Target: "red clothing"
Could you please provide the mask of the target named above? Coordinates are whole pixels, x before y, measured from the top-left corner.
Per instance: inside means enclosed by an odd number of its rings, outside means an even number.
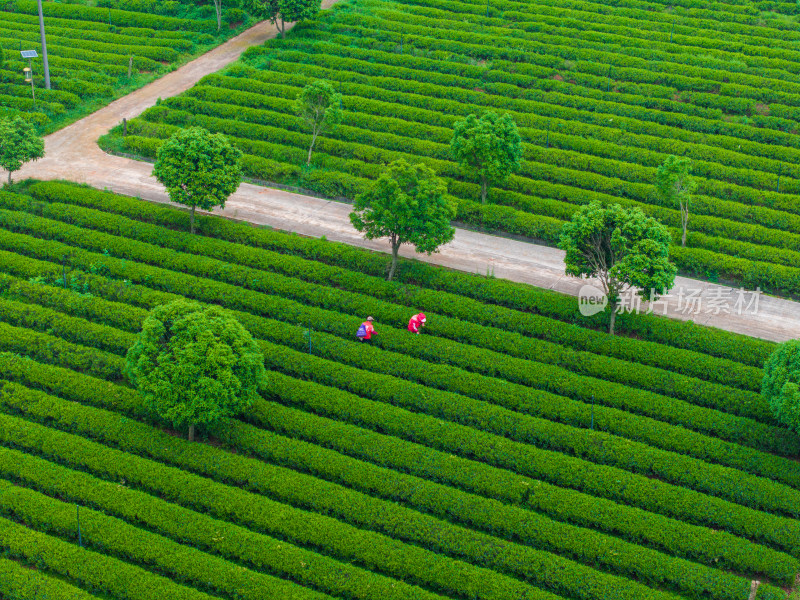
[[[408,331],[414,333],[419,333],[420,328],[424,325],[423,320],[424,322],[425,316],[422,312],[411,317],[408,326]]]
[[[365,327],[366,335],[362,338],[368,340],[369,340],[374,332],[374,327],[371,321],[365,321],[365,322],[361,324]]]

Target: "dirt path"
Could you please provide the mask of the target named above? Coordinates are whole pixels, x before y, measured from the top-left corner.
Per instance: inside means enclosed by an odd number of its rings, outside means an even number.
[[[115,102],[80,121],[46,138],[46,159],[26,166],[15,178],[66,179],[158,202],[168,202],[164,189],[150,175],[152,166],[146,163],[107,155],[97,147],[96,140],[124,118],[131,119],[155,103],[157,99],[176,95],[188,89],[204,76],[217,71],[237,59],[247,47],[260,44],[276,35],[275,27],[262,23],[179,69]],[[759,297],[755,307],[753,295],[739,293],[722,286],[679,277],[675,288],[666,302],[656,307],[656,312],[727,330],[776,341],[800,337],[800,303],[764,296]],[[420,259],[455,269],[523,282],[577,296],[583,282],[564,275],[563,252],[556,249],[459,229],[454,241],[437,254]],[[364,241],[350,225],[347,205],[248,184],[244,184],[218,214],[316,237],[324,235],[329,239],[386,252],[388,243]],[[400,251],[405,256],[415,256],[409,247]],[[326,0],[322,5],[329,8],[335,1]],[[7,177],[0,170],[0,182]]]

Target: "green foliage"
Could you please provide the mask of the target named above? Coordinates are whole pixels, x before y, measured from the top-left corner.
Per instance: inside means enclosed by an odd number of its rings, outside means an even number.
[[[241,151],[231,146],[226,137],[220,134],[211,134],[207,130],[197,127],[192,127],[178,132],[159,148],[152,174],[165,186],[170,197],[173,202],[191,207],[192,221],[192,233],[195,209],[210,210],[218,206],[223,208],[227,198],[237,190],[241,181]]]
[[[9,172],[8,183],[12,183],[12,173],[18,170],[26,163],[43,157],[45,152],[43,139],[37,134],[33,125],[22,117],[0,119],[0,166]]]
[[[259,20],[275,19],[279,10],[278,0],[239,0],[239,3],[242,9],[255,18]]]
[[[656,189],[663,203],[668,206],[677,207],[681,212],[682,246],[686,245],[689,215],[692,194],[697,190],[697,184],[691,176],[692,164],[690,158],[671,155],[658,168],[656,176]]]
[[[390,238],[392,261],[387,280],[392,280],[396,267],[399,247],[405,243],[413,244],[416,251],[430,254],[453,239],[456,230],[449,224],[455,215],[455,207],[445,196],[446,186],[431,169],[422,164],[411,165],[401,160],[390,164],[387,170],[379,177],[370,190],[357,197],[350,218],[354,227],[369,239]]]
[[[216,307],[205,308],[195,303],[180,300],[155,308],[143,323],[142,331],[126,356],[125,374],[142,393],[145,405],[154,413],[178,428],[189,426],[191,438],[194,425],[206,426],[212,424],[224,417],[235,416],[248,408],[266,383],[262,355],[249,334],[233,317]]]
[[[800,341],[792,340],[782,344],[777,347],[764,366],[764,378],[762,384],[762,394],[770,406],[777,420],[800,435]]]
[[[97,595],[83,595],[71,585],[65,584],[58,590],[48,590],[47,600],[57,600],[59,590],[70,600],[117,597],[135,600],[159,600],[167,594],[176,600],[213,600],[214,597],[192,588],[180,585],[169,578],[157,575],[142,567],[131,565],[127,561],[82,548],[76,544],[5,518],[0,518],[0,542],[4,546],[4,556],[36,565],[39,570],[74,582]],[[71,531],[66,535],[73,535],[75,530],[75,505],[66,505],[62,512],[63,522],[71,524]],[[19,489],[15,490],[8,482],[2,481],[0,485],[10,500],[14,491],[17,495],[26,494]],[[23,600],[38,600],[35,595],[25,595]]]
[[[632,287],[640,297],[646,300],[656,299],[671,289],[677,272],[676,267],[668,261],[671,238],[667,228],[637,209],[624,209],[619,205],[603,206],[597,202],[579,208],[573,216],[572,221],[563,226],[559,247],[565,251],[566,274],[577,277],[598,278],[608,299],[611,313],[609,332],[613,335],[616,310],[622,292]]]
[[[241,8],[257,18],[264,20],[268,19],[278,26],[281,38],[285,35],[285,22],[299,22],[313,18],[319,13],[321,6],[321,0],[240,0]]]
[[[411,505],[431,514],[440,514],[455,503],[461,504],[446,517],[474,524],[485,530],[515,528],[518,537],[535,546],[549,539],[580,554],[600,551],[608,562],[619,560],[623,569],[637,569],[629,554],[606,552],[608,541],[590,529],[576,530],[563,523],[593,527],[683,557],[711,566],[722,563],[735,571],[762,572],[775,581],[791,582],[797,568],[797,560],[723,532],[699,527],[527,478],[481,463],[415,444],[400,437],[379,433],[294,408],[315,397],[317,408],[353,405],[350,393],[272,372],[271,391],[282,403],[261,401],[254,405],[249,419],[257,428],[234,420],[221,423],[213,432],[232,447],[245,448],[269,461],[301,472],[313,468],[315,472],[349,487]],[[127,387],[104,385],[101,380],[18,357],[0,354],[0,373],[4,378],[68,399],[138,417],[142,410],[135,393]],[[517,507],[536,512],[505,519],[501,511],[517,511]],[[651,557],[668,571],[675,566],[662,557]],[[10,460],[15,469],[34,474],[34,469]],[[475,509],[475,503],[494,503],[490,510]],[[535,485],[539,493],[531,495],[524,492],[529,485]],[[435,481],[451,487],[437,493]],[[162,523],[185,521],[164,515]],[[558,523],[539,518],[536,513],[554,518]],[[505,505],[501,510],[492,500],[499,500]],[[541,535],[550,530],[556,535]]]
[[[321,0],[277,0],[279,4],[279,10],[282,21],[290,22],[301,22],[315,17],[319,12],[321,8]]]
[[[30,569],[12,560],[1,558],[0,563],[0,594],[8,600],[97,600],[97,597],[64,581],[37,570]]]
[[[757,393],[761,363],[773,344],[645,315],[623,315],[620,326],[633,336],[616,338],[593,330],[603,319],[580,317],[574,299],[511,282],[445,270],[415,261],[397,261],[396,283],[383,281],[386,257],[350,247],[203,216],[192,236],[189,213],[71,184],[48,182],[25,186],[30,196],[0,191],[0,351],[0,387],[0,478],[0,513],[39,531],[74,542],[74,503],[81,503],[85,544],[171,578],[193,593],[257,598],[264,593],[313,597],[318,593],[361,600],[457,597],[604,600],[609,592],[630,600],[665,600],[674,596],[736,600],[747,596],[751,579],[760,578],[759,600],[782,600],[799,566],[800,467],[789,459],[799,450],[800,436],[776,426],[768,405]],[[206,430],[215,444],[192,444],[150,425],[160,421],[122,379],[126,353],[152,309],[182,297],[227,308],[256,341],[270,371],[270,398],[255,397],[246,419],[222,418]],[[93,594],[115,596],[125,587],[103,587],[106,570],[74,570],[47,555],[46,573],[71,580]],[[16,540],[0,519],[0,545],[28,563],[39,562],[33,543],[51,549],[44,538]],[[351,338],[364,314],[375,314],[383,324],[381,339],[368,348]],[[404,330],[409,315],[422,308],[434,317],[424,344]],[[141,586],[125,597],[147,600],[158,579],[140,577]]]
[[[339,124],[342,120],[341,97],[330,84],[324,81],[317,80],[303,88],[297,97],[295,104],[295,110],[299,117],[304,120],[311,130],[312,137],[306,163],[310,165],[313,150],[317,137]]]
[[[31,426],[30,438],[21,442],[26,449],[36,449],[45,443],[62,450],[74,439],[73,460],[88,471],[104,476],[112,465],[129,480],[159,492],[180,506],[170,506],[145,494],[121,490],[115,495],[103,494],[80,473],[64,485],[55,474],[64,470],[22,455],[16,462],[24,463],[3,469],[60,495],[88,487],[91,498],[116,513],[143,512],[148,524],[173,532],[185,518],[197,526],[199,534],[187,527],[182,536],[238,559],[244,553],[247,562],[263,563],[254,552],[240,549],[275,544],[274,539],[240,530],[239,522],[258,523],[258,530],[289,536],[289,542],[307,543],[314,524],[319,531],[315,546],[360,563],[384,553],[392,559],[388,571],[396,577],[405,575],[426,558],[436,568],[413,579],[449,591],[480,589],[485,579],[507,591],[502,597],[515,597],[527,590],[507,575],[512,574],[551,588],[573,591],[584,600],[602,599],[603,590],[612,585],[622,599],[669,600],[670,595],[541,551],[474,531],[394,503],[388,505],[364,493],[265,462],[239,457],[208,447],[192,448],[184,442],[134,422],[122,422],[112,413],[65,402],[11,384],[15,396],[4,400],[4,404],[41,419],[46,416],[65,424],[68,416],[74,432],[118,445],[124,438],[131,450],[204,474],[207,478],[175,473],[174,469],[59,432],[49,435],[41,426]],[[494,533],[512,528],[522,540],[537,531],[522,518],[541,520],[519,509],[444,490],[425,482],[413,493],[413,481],[401,481],[392,473],[384,484],[375,480],[375,470],[367,466],[363,477],[370,479],[368,489],[388,487],[398,496],[439,503],[438,511],[463,521],[470,508],[485,517]],[[750,583],[735,576],[724,576],[682,560],[666,559],[651,551],[641,551],[651,560],[661,562],[653,581],[686,587],[690,591],[710,586],[723,599],[735,600]],[[338,470],[335,455],[322,462],[302,445],[234,422],[235,435],[224,437],[238,449],[267,457],[285,455],[294,445],[294,461],[300,471],[308,468],[308,460],[330,473]],[[156,546],[165,557],[158,561],[170,572],[185,572],[187,580],[195,579],[201,566],[209,570],[207,581],[216,592],[226,589],[218,570],[220,561],[163,539]],[[133,556],[142,556],[145,540],[157,544],[153,535],[96,515],[105,527],[92,527],[88,539],[107,539],[107,545],[127,543]],[[634,556],[628,544],[588,533],[594,547],[587,550],[624,571],[628,569],[620,553],[630,561]],[[225,515],[233,524],[218,523],[213,546],[207,538],[209,516],[196,516],[179,505],[199,506],[212,516]],[[34,501],[35,506],[20,511],[48,530],[48,509]],[[496,574],[462,562],[448,565],[442,547],[494,569]],[[541,524],[553,528],[551,535],[561,534],[579,548],[581,533],[576,528]],[[250,491],[227,488],[212,480],[241,481],[244,473]],[[22,489],[3,498],[4,503],[19,506],[18,498],[35,495]],[[400,585],[390,597],[408,598],[415,591]],[[541,591],[522,595],[530,600],[556,600]],[[312,554],[305,559],[328,572],[332,567]],[[403,544],[374,533],[371,529],[390,530]],[[300,504],[337,520],[293,508],[291,504]],[[327,583],[324,588],[352,587],[363,595],[363,587]],[[473,575],[463,580],[453,576],[457,568]],[[367,575],[350,568],[350,577],[365,580]],[[286,551],[296,556],[304,553],[292,544]],[[386,586],[382,578],[372,577],[374,585]],[[175,561],[172,553],[195,561]],[[248,585],[244,597],[251,598],[254,588]],[[278,587],[279,583],[267,580],[260,583]],[[352,549],[345,553],[341,549],[348,542]],[[294,576],[313,580],[314,574]],[[248,504],[261,510],[243,510]],[[417,598],[430,597],[416,590]],[[680,583],[680,575],[692,583]],[[5,455],[22,453],[2,450]]]
[[[513,172],[519,169],[523,152],[521,138],[514,121],[508,113],[502,117],[493,112],[487,112],[478,119],[475,114],[470,114],[466,119],[455,124],[452,138],[450,142],[452,156],[465,171],[479,179],[481,186],[481,201],[485,204],[489,186],[501,183]]]
[[[775,347],[772,343],[719,330],[643,314],[628,314],[621,317],[619,324],[632,337],[612,337],[591,328],[602,328],[601,319],[586,319],[578,312],[573,298],[547,290],[499,279],[489,281],[467,273],[445,270],[422,262],[400,259],[398,265],[397,277],[420,295],[411,297],[410,303],[430,302],[430,294],[437,290],[437,311],[459,318],[522,333],[570,348],[655,366],[702,379],[754,391],[760,390],[762,365]],[[379,255],[366,250],[208,217],[199,219],[205,249],[210,247],[209,237],[244,245],[243,255],[251,256],[248,247],[273,251],[265,264],[274,265],[292,258],[312,260],[315,267],[320,264],[336,267],[346,274],[357,273],[346,283],[349,289],[373,292],[387,287],[380,297],[397,301],[398,293],[394,285],[377,283],[385,274],[385,260]],[[29,191],[36,198],[63,207],[67,205],[101,209],[105,215],[123,215],[133,220],[131,230],[141,222],[157,224],[164,229],[189,230],[189,216],[169,207],[142,203],[138,200],[62,182],[42,182],[32,186]],[[353,288],[354,281],[364,281],[363,275],[372,275],[365,288]],[[491,317],[483,313],[482,307],[487,304],[494,306]],[[734,406],[743,406],[746,402],[737,400],[726,411],[735,411]],[[16,206],[20,202],[18,194],[8,195]],[[152,239],[158,245],[165,245],[162,235]],[[339,278],[335,277],[329,281],[337,287],[342,287]],[[297,269],[287,266],[286,274],[298,273]],[[109,226],[116,232],[120,224],[115,222]],[[92,230],[101,228],[93,223]]]

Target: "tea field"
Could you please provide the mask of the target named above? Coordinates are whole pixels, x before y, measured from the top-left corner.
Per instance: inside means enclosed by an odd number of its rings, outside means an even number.
[[[774,346],[766,342],[647,315],[621,315],[617,338],[598,331],[603,323],[579,318],[574,299],[511,282],[452,272],[414,261],[401,261],[395,283],[384,282],[388,259],[380,254],[208,217],[198,218],[198,235],[188,234],[188,213],[66,183],[28,183],[0,196],[0,597],[24,600],[46,592],[49,598],[204,599],[208,598],[586,600],[746,599],[756,578],[760,600],[785,599],[800,569],[800,438],[777,426],[759,394],[762,362]],[[150,308],[181,297],[228,307],[260,343],[268,370],[268,391],[242,418],[225,420],[195,443],[148,422],[138,397],[122,376],[124,357]],[[367,313],[375,316],[378,335],[370,345],[355,341],[354,332]],[[408,316],[425,309],[429,325],[420,337],[405,332]]]
[[[211,1],[201,6],[191,2],[140,0],[110,0],[61,2],[47,1],[43,3],[52,89],[45,90],[37,4],[36,0],[14,0],[0,3],[0,117],[22,115],[36,123],[42,132],[50,132],[171,70],[188,59],[205,51],[238,32],[251,19],[236,7],[224,9],[221,31],[217,31],[216,13]],[[21,59],[20,50],[36,50],[39,58],[33,60],[34,100],[30,84],[24,82],[23,67],[28,67],[28,60]]]
[[[298,186],[333,197],[353,198],[395,158],[426,162],[448,181],[449,191],[458,201],[458,221],[479,229],[502,232],[556,244],[561,226],[579,206],[595,199],[640,207],[669,226],[678,242],[671,255],[683,273],[793,296],[800,294],[800,137],[797,131],[800,95],[800,43],[795,2],[723,2],[627,0],[613,3],[583,0],[528,1],[359,0],[343,2],[314,21],[305,22],[287,37],[247,51],[241,62],[206,78],[190,90],[149,110],[129,128],[130,136],[106,139],[106,148],[148,157],[179,127],[197,125],[228,134],[245,153],[248,174],[253,178]],[[490,193],[488,205],[479,203],[479,184],[464,176],[450,156],[449,143],[455,123],[467,115],[491,110],[514,117],[523,138],[526,153],[520,171]],[[344,123],[321,139],[310,169],[304,167],[310,133],[293,111],[293,101],[302,87],[318,78],[329,81],[343,95]],[[700,188],[693,201],[687,248],[680,247],[680,212],[654,195],[655,170],[669,154],[691,157]]]

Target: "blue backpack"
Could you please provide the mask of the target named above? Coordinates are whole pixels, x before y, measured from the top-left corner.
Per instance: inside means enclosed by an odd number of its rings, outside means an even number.
[[[365,338],[367,334],[366,328],[364,324],[361,324],[358,329],[356,333],[356,337],[360,339]]]

